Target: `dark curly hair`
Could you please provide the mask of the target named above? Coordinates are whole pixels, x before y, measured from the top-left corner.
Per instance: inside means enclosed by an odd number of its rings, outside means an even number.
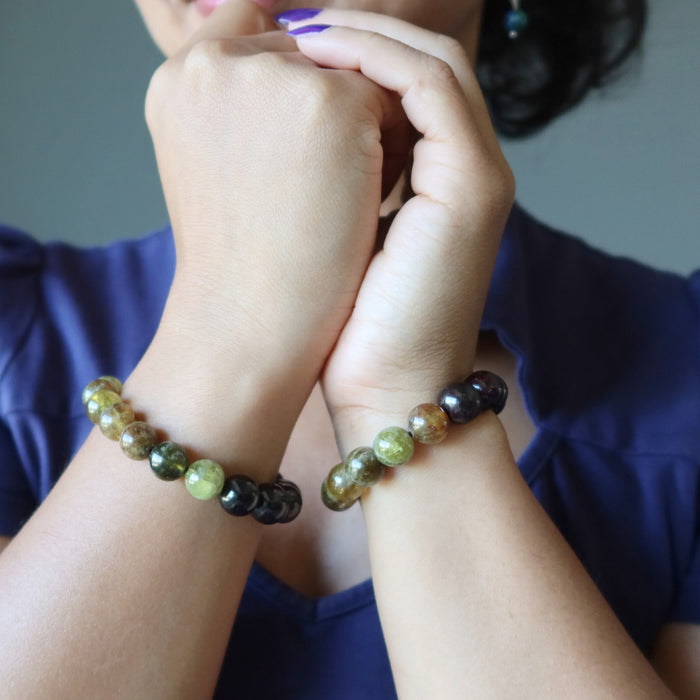
[[[504,136],[521,137],[532,134],[581,101],[590,88],[603,86],[616,76],[618,67],[638,48],[646,24],[647,12],[645,0],[522,0],[522,9],[528,14],[528,27],[515,39],[510,39],[504,26],[504,18],[511,5],[507,0],[485,0],[476,73],[488,103],[496,129]]]

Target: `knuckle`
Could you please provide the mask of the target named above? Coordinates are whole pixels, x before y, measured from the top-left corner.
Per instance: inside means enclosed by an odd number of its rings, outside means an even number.
[[[167,61],[158,67],[151,77],[146,93],[144,106],[146,122],[149,128],[152,129],[158,118],[170,81],[170,67]]]
[[[453,68],[467,62],[467,57],[465,49],[461,42],[452,36],[443,35],[439,35],[437,40],[438,54],[443,57]]]
[[[207,38],[199,41],[189,48],[183,60],[183,71],[185,75],[196,78],[209,74],[220,59],[224,52],[224,40],[219,39]]]
[[[493,163],[483,180],[485,186],[484,199],[488,204],[488,208],[494,212],[507,213],[510,209],[515,199],[516,186],[516,182],[514,174],[508,163],[503,158],[502,161],[497,163]]]
[[[441,58],[430,55],[426,55],[425,62],[425,71],[430,82],[447,83],[451,83],[456,81],[454,72],[450,64]]]

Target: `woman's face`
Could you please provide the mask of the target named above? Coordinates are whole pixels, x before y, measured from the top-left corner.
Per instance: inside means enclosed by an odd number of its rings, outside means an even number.
[[[458,38],[471,54],[475,50],[483,0],[312,0],[227,0],[240,5],[240,34],[254,34],[260,23],[259,6],[264,8],[272,16],[295,7],[329,7],[377,12],[399,18],[429,29]],[[225,0],[135,0],[151,35],[166,56],[174,54],[215,8]],[[504,14],[507,9],[504,1]],[[267,29],[273,29],[272,23]]]

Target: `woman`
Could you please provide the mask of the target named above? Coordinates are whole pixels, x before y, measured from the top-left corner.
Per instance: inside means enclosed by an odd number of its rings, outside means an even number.
[[[18,233],[3,232],[3,430],[5,547],[0,560],[3,686],[11,697],[421,697],[667,697],[700,693],[696,533],[697,451],[692,455],[697,386],[694,284],[603,256],[538,225],[513,204],[514,184],[474,74],[483,8],[480,0],[377,1],[316,11],[271,3],[137,0],[149,30],[168,57],[148,87],[146,114],[171,219],[177,266],[169,232],[87,254],[61,246],[40,248]],[[303,511],[293,522],[266,528],[253,517],[232,517],[145,473],[95,429],[73,458],[87,431],[78,394],[86,382],[107,372],[127,378],[120,394],[166,438],[186,444],[190,461],[206,456],[260,484],[274,482],[280,471],[304,493]],[[436,447],[417,446],[411,462],[363,493],[362,504],[339,514],[326,509],[318,494],[330,468],[389,425],[404,425],[408,411],[475,369],[493,370],[511,387],[506,410],[482,412]],[[580,349],[591,333],[606,337],[606,346]],[[645,371],[661,358],[667,370],[661,381]],[[396,213],[377,237],[377,218]],[[51,493],[31,517],[32,498]]]

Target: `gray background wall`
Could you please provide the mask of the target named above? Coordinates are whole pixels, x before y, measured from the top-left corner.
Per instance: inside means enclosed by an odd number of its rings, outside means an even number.
[[[83,0],[4,0],[0,10],[0,221],[23,228],[43,240],[59,239],[84,244],[100,244],[115,238],[134,237],[162,225],[167,219],[148,133],[143,118],[143,100],[149,77],[161,59],[145,31],[134,5],[129,0],[98,2]],[[504,148],[517,176],[519,202],[538,218],[610,251],[684,273],[700,266],[700,80],[700,42],[696,39],[700,16],[699,0],[651,1],[650,26],[642,59],[619,81],[535,137],[523,142],[504,142]]]

